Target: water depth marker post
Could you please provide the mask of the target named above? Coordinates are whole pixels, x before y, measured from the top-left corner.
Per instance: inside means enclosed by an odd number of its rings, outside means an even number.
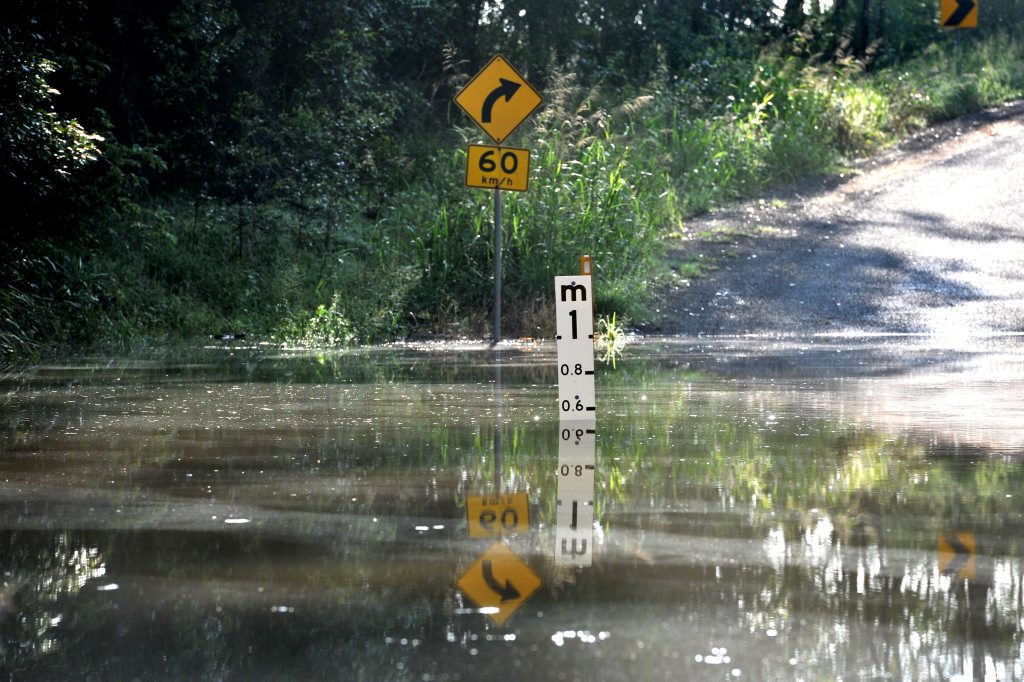
[[[524,191],[528,189],[529,167],[529,150],[500,146],[509,135],[541,105],[543,98],[505,58],[497,54],[484,66],[454,98],[455,103],[499,146],[481,145],[470,145],[467,153],[466,186],[494,190],[494,311],[493,342],[497,345],[501,340],[502,222],[502,190]]]
[[[596,465],[596,407],[593,335],[593,296],[590,258],[585,256],[580,261],[580,275],[555,277],[556,340],[558,384],[559,434],[556,519],[555,564],[582,567],[592,566],[593,545],[594,497]]]

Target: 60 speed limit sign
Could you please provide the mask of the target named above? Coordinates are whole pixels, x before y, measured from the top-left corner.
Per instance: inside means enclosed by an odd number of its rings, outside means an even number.
[[[466,178],[466,187],[518,191],[527,191],[529,178],[530,151],[526,149],[483,145],[469,145],[467,155]]]

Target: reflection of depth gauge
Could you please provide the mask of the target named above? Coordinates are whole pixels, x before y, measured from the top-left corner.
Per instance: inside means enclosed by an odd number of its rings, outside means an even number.
[[[555,278],[556,322],[556,339],[558,371],[559,453],[558,461],[555,560],[556,565],[584,567],[592,565],[596,452],[595,390],[594,375],[592,278],[588,275]]]
[[[557,486],[555,565],[588,566],[592,564],[596,451],[595,447],[596,431],[594,421],[561,421],[559,425],[560,432]]]

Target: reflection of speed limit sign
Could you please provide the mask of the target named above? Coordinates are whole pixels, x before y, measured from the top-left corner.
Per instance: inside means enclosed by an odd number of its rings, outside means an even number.
[[[526,493],[517,493],[504,495],[476,496],[467,498],[467,518],[470,538],[490,538],[514,535],[528,531],[530,526],[528,497]]]
[[[467,153],[466,186],[477,188],[522,191],[528,190],[530,150],[524,149],[483,145],[470,145]]]

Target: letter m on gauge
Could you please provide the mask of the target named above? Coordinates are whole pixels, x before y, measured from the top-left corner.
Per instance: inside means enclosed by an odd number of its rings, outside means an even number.
[[[568,343],[577,342],[592,352],[593,328],[593,307],[591,285],[591,276],[561,276],[555,278],[556,338],[559,348]]]
[[[500,144],[542,104],[543,98],[508,61],[497,54],[455,97],[455,101],[476,124],[496,142]]]

